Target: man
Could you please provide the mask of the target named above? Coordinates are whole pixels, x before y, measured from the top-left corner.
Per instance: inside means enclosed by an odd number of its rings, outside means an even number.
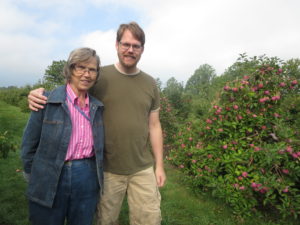
[[[133,22],[128,24],[121,24],[117,32],[117,37],[115,45],[119,59],[118,63],[101,68],[99,82],[92,88],[91,93],[93,95],[104,103],[105,108],[103,117],[105,129],[104,176],[104,192],[98,207],[98,225],[117,225],[119,214],[123,199],[126,193],[128,201],[130,214],[130,225],[157,225],[161,223],[160,202],[160,194],[157,187],[161,187],[165,184],[166,177],[163,164],[163,143],[162,132],[159,117],[159,93],[154,79],[136,67],[144,50],[145,38],[144,32],[137,23]],[[34,110],[41,107],[38,103],[44,103],[40,100],[43,89],[39,89],[31,92],[29,96],[29,100],[30,108]],[[147,148],[150,141],[155,162],[154,171],[153,168],[153,158],[151,153]]]

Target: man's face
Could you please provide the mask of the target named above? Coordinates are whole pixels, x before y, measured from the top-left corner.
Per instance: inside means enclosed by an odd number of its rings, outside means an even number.
[[[116,47],[120,64],[125,68],[123,69],[134,69],[140,59],[143,52],[143,47],[141,46],[141,42],[134,38],[132,34],[129,30],[125,30],[120,42],[116,42]]]

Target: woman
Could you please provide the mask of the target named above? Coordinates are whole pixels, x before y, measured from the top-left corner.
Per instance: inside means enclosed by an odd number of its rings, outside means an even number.
[[[29,200],[29,217],[33,225],[63,225],[66,219],[68,225],[92,225],[93,218],[103,180],[103,146],[104,136],[102,118],[103,104],[88,94],[88,89],[92,87],[99,77],[100,60],[95,50],[88,48],[79,48],[71,52],[64,69],[64,75],[66,79],[66,85],[61,86],[46,94],[48,98],[45,108],[37,112],[32,112],[23,135],[21,156],[24,166],[24,174],[29,183],[27,193]]]

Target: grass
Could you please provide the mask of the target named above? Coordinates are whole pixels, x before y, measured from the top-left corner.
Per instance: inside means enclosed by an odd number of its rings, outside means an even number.
[[[166,165],[166,171],[168,176],[168,180],[166,186],[161,189],[162,201],[162,212],[163,220],[162,225],[189,225],[202,224],[211,225],[215,224],[222,225],[230,225],[234,224],[234,220],[231,217],[230,212],[224,205],[220,204],[216,201],[210,199],[206,199],[195,195],[190,188],[185,185],[182,180],[182,173],[178,171],[169,165]]]
[[[162,210],[162,225],[254,225],[295,225],[298,221],[291,221],[287,220],[283,221],[278,220],[275,215],[262,216],[260,217],[257,216],[243,220],[233,215],[230,209],[222,201],[216,200],[206,194],[195,194],[192,189],[187,186],[184,182],[183,176],[181,172],[169,165],[165,165],[168,178],[165,187],[160,189],[162,198],[161,208]],[[26,184],[22,176],[19,152],[10,152],[8,158],[4,159],[0,159],[0,225],[25,225],[29,224],[28,220],[27,201],[25,196]],[[7,130],[14,135],[14,138],[20,143],[23,130],[29,114],[21,113],[19,109],[15,107],[7,105],[0,101],[0,132]],[[129,225],[128,212],[129,211],[125,200],[120,215],[120,225]]]
[[[18,107],[15,107],[7,104],[1,101],[0,102],[0,132],[9,131],[9,133],[14,135],[15,136],[17,140],[21,140],[22,133],[26,123],[29,116],[29,114],[27,113],[22,113]]]
[[[23,225],[30,224],[26,221],[28,221],[27,205],[26,198],[24,194],[26,188],[26,184],[23,179],[21,171],[21,163],[19,155],[19,151],[15,152],[9,152],[9,157],[5,159],[0,159],[0,204],[0,225]],[[18,143],[20,143],[22,133],[29,115],[28,113],[21,113],[19,108],[8,105],[0,101],[0,132],[8,131],[10,135],[11,133],[13,139]]]

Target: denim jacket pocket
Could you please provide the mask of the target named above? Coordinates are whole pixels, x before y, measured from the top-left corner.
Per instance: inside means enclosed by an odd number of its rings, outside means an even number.
[[[63,137],[63,133],[64,125],[63,121],[57,120],[50,120],[44,119],[42,128],[41,137],[40,143],[49,144],[52,146],[54,145],[58,145],[59,144],[58,140],[59,140]]]

